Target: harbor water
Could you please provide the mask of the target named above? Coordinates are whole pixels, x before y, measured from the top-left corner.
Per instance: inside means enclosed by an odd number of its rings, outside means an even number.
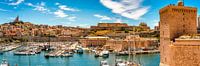
[[[110,65],[113,66],[114,62],[115,64],[115,60],[116,58],[119,59],[123,59],[127,60],[128,58],[128,56],[119,56],[115,57],[115,55],[114,54],[110,54],[109,58],[96,58],[95,59],[94,54],[90,53],[78,54],[74,54],[74,56],[72,57],[53,57],[45,58],[44,55],[46,52],[41,52],[40,54],[32,55],[15,55],[14,56],[13,51],[9,51],[11,52],[5,52],[4,54],[0,55],[0,60],[5,59],[9,62],[10,66],[15,66],[17,64],[19,66],[98,66],[100,65],[100,61],[103,60],[107,60]],[[142,55],[137,55],[133,57],[131,57],[131,60],[138,60],[136,61],[142,64],[142,66],[159,66],[160,58],[159,54],[144,54]]]

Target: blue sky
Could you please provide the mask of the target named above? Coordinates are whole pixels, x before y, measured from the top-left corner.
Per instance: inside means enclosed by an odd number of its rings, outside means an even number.
[[[0,24],[1,24],[13,21],[14,18],[18,15],[19,15],[21,20],[31,22],[35,24],[39,24],[58,25],[73,26],[88,27],[92,25],[97,25],[97,23],[102,22],[120,22],[127,23],[130,25],[137,25],[141,22],[145,22],[146,23],[153,28],[158,23],[159,19],[159,9],[169,4],[176,4],[178,0],[0,0]],[[190,6],[200,8],[200,1],[198,0],[185,0],[185,4],[186,6]],[[200,12],[198,10],[198,16]]]

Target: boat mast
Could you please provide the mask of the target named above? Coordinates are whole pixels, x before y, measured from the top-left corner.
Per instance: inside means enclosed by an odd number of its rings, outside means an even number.
[[[50,31],[48,35],[49,40],[47,41],[49,41],[47,49],[50,50],[51,45],[50,42],[51,44],[51,40],[52,34],[51,36]]]
[[[135,46],[136,42],[135,37],[137,36],[134,36],[134,44],[133,53],[134,57],[133,55],[134,61],[135,63],[135,53],[136,55],[135,51],[136,47],[135,48],[136,44]]]
[[[139,55],[139,64],[142,66],[141,59],[141,55]],[[140,38],[138,41],[139,42],[141,42]]]
[[[130,38],[129,36],[127,40],[128,46],[128,50],[129,56],[128,57],[128,61],[132,61],[131,58],[131,57],[132,51],[131,53],[132,49],[131,51],[132,47],[132,44],[131,46],[132,42],[131,40],[130,42]]]
[[[130,61],[130,56],[131,52],[130,51],[130,45],[132,43],[130,43],[128,38],[127,42],[129,46],[128,45],[128,50],[129,56],[128,57],[128,61]]]

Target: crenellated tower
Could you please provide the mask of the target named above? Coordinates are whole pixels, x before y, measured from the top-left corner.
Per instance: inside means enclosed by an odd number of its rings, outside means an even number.
[[[177,5],[171,4],[161,9],[160,8],[159,14],[160,12],[160,58],[160,66],[200,66],[200,48],[200,39],[197,37],[200,37],[198,34],[197,36],[197,8],[193,7],[184,6],[184,1],[182,0],[178,0],[178,4]]]

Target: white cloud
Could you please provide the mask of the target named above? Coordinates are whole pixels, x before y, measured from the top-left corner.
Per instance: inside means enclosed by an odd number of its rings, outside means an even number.
[[[55,3],[55,6],[56,4],[59,8],[60,9],[62,10],[75,12],[76,11],[80,11],[80,10],[72,8],[69,7],[65,5],[61,5],[60,3]]]
[[[70,8],[65,5],[60,5],[59,8],[63,10],[70,11],[79,11],[79,10],[72,8]]]
[[[33,5],[32,3],[27,3],[28,6],[34,7],[33,11],[34,10],[39,11],[43,13],[49,13],[51,11],[49,9],[44,6],[46,6],[44,2],[40,2],[42,3],[37,3],[37,5]]]
[[[70,21],[76,21],[74,20],[78,17],[73,16],[66,18]]]
[[[0,7],[0,11],[7,11],[9,10],[1,9]]]
[[[27,3],[26,5],[34,7],[35,6],[31,3]]]
[[[71,22],[77,21],[76,20],[77,17],[73,16],[71,16],[67,14],[62,10],[58,10],[53,13],[56,17],[59,17],[59,19],[65,19]]]
[[[97,14],[93,15],[98,18],[100,18],[100,20],[112,20],[112,18],[110,18],[110,17]]]
[[[18,5],[22,3],[23,2],[25,1],[23,0],[17,0],[16,2],[10,3],[8,4],[11,5]],[[13,0],[8,0],[11,1]]]
[[[122,23],[122,20],[120,19],[116,19],[116,22],[114,23]]]
[[[65,12],[64,14],[64,11],[60,10],[58,10],[55,12],[54,13],[56,16],[57,17],[63,18],[69,16],[69,14],[68,16]]]
[[[64,11],[73,11],[71,12],[80,11],[77,9],[71,8],[65,5],[60,4],[60,3],[57,2],[54,4],[58,6],[58,10],[53,13],[55,16],[56,14],[56,17],[64,18],[67,19],[67,20],[73,22],[71,21],[75,21],[76,17],[75,16],[71,16],[65,13],[67,12]]]
[[[60,3],[56,2],[55,5],[60,5]]]
[[[39,11],[43,13],[46,13],[51,14],[56,16],[54,17],[58,17],[60,20],[60,18],[63,19],[68,19],[66,20],[73,22],[71,21],[75,21],[76,17],[75,16],[71,16],[66,13],[65,11],[79,11],[77,10],[72,8],[68,8],[68,7],[64,5],[60,5],[60,3],[55,3],[55,5],[56,5],[60,8],[55,11],[49,11],[51,10],[47,8],[45,3],[43,2],[40,3],[38,3],[34,5],[35,4],[30,3],[26,3],[27,6],[30,6],[35,8],[33,10]]]
[[[143,15],[147,13],[150,7],[148,6],[143,6],[141,5],[143,1],[144,0],[122,0],[118,1],[110,0],[100,0],[101,3],[106,7],[112,10],[113,13],[120,14],[122,16],[132,19],[136,20],[140,19]]]

